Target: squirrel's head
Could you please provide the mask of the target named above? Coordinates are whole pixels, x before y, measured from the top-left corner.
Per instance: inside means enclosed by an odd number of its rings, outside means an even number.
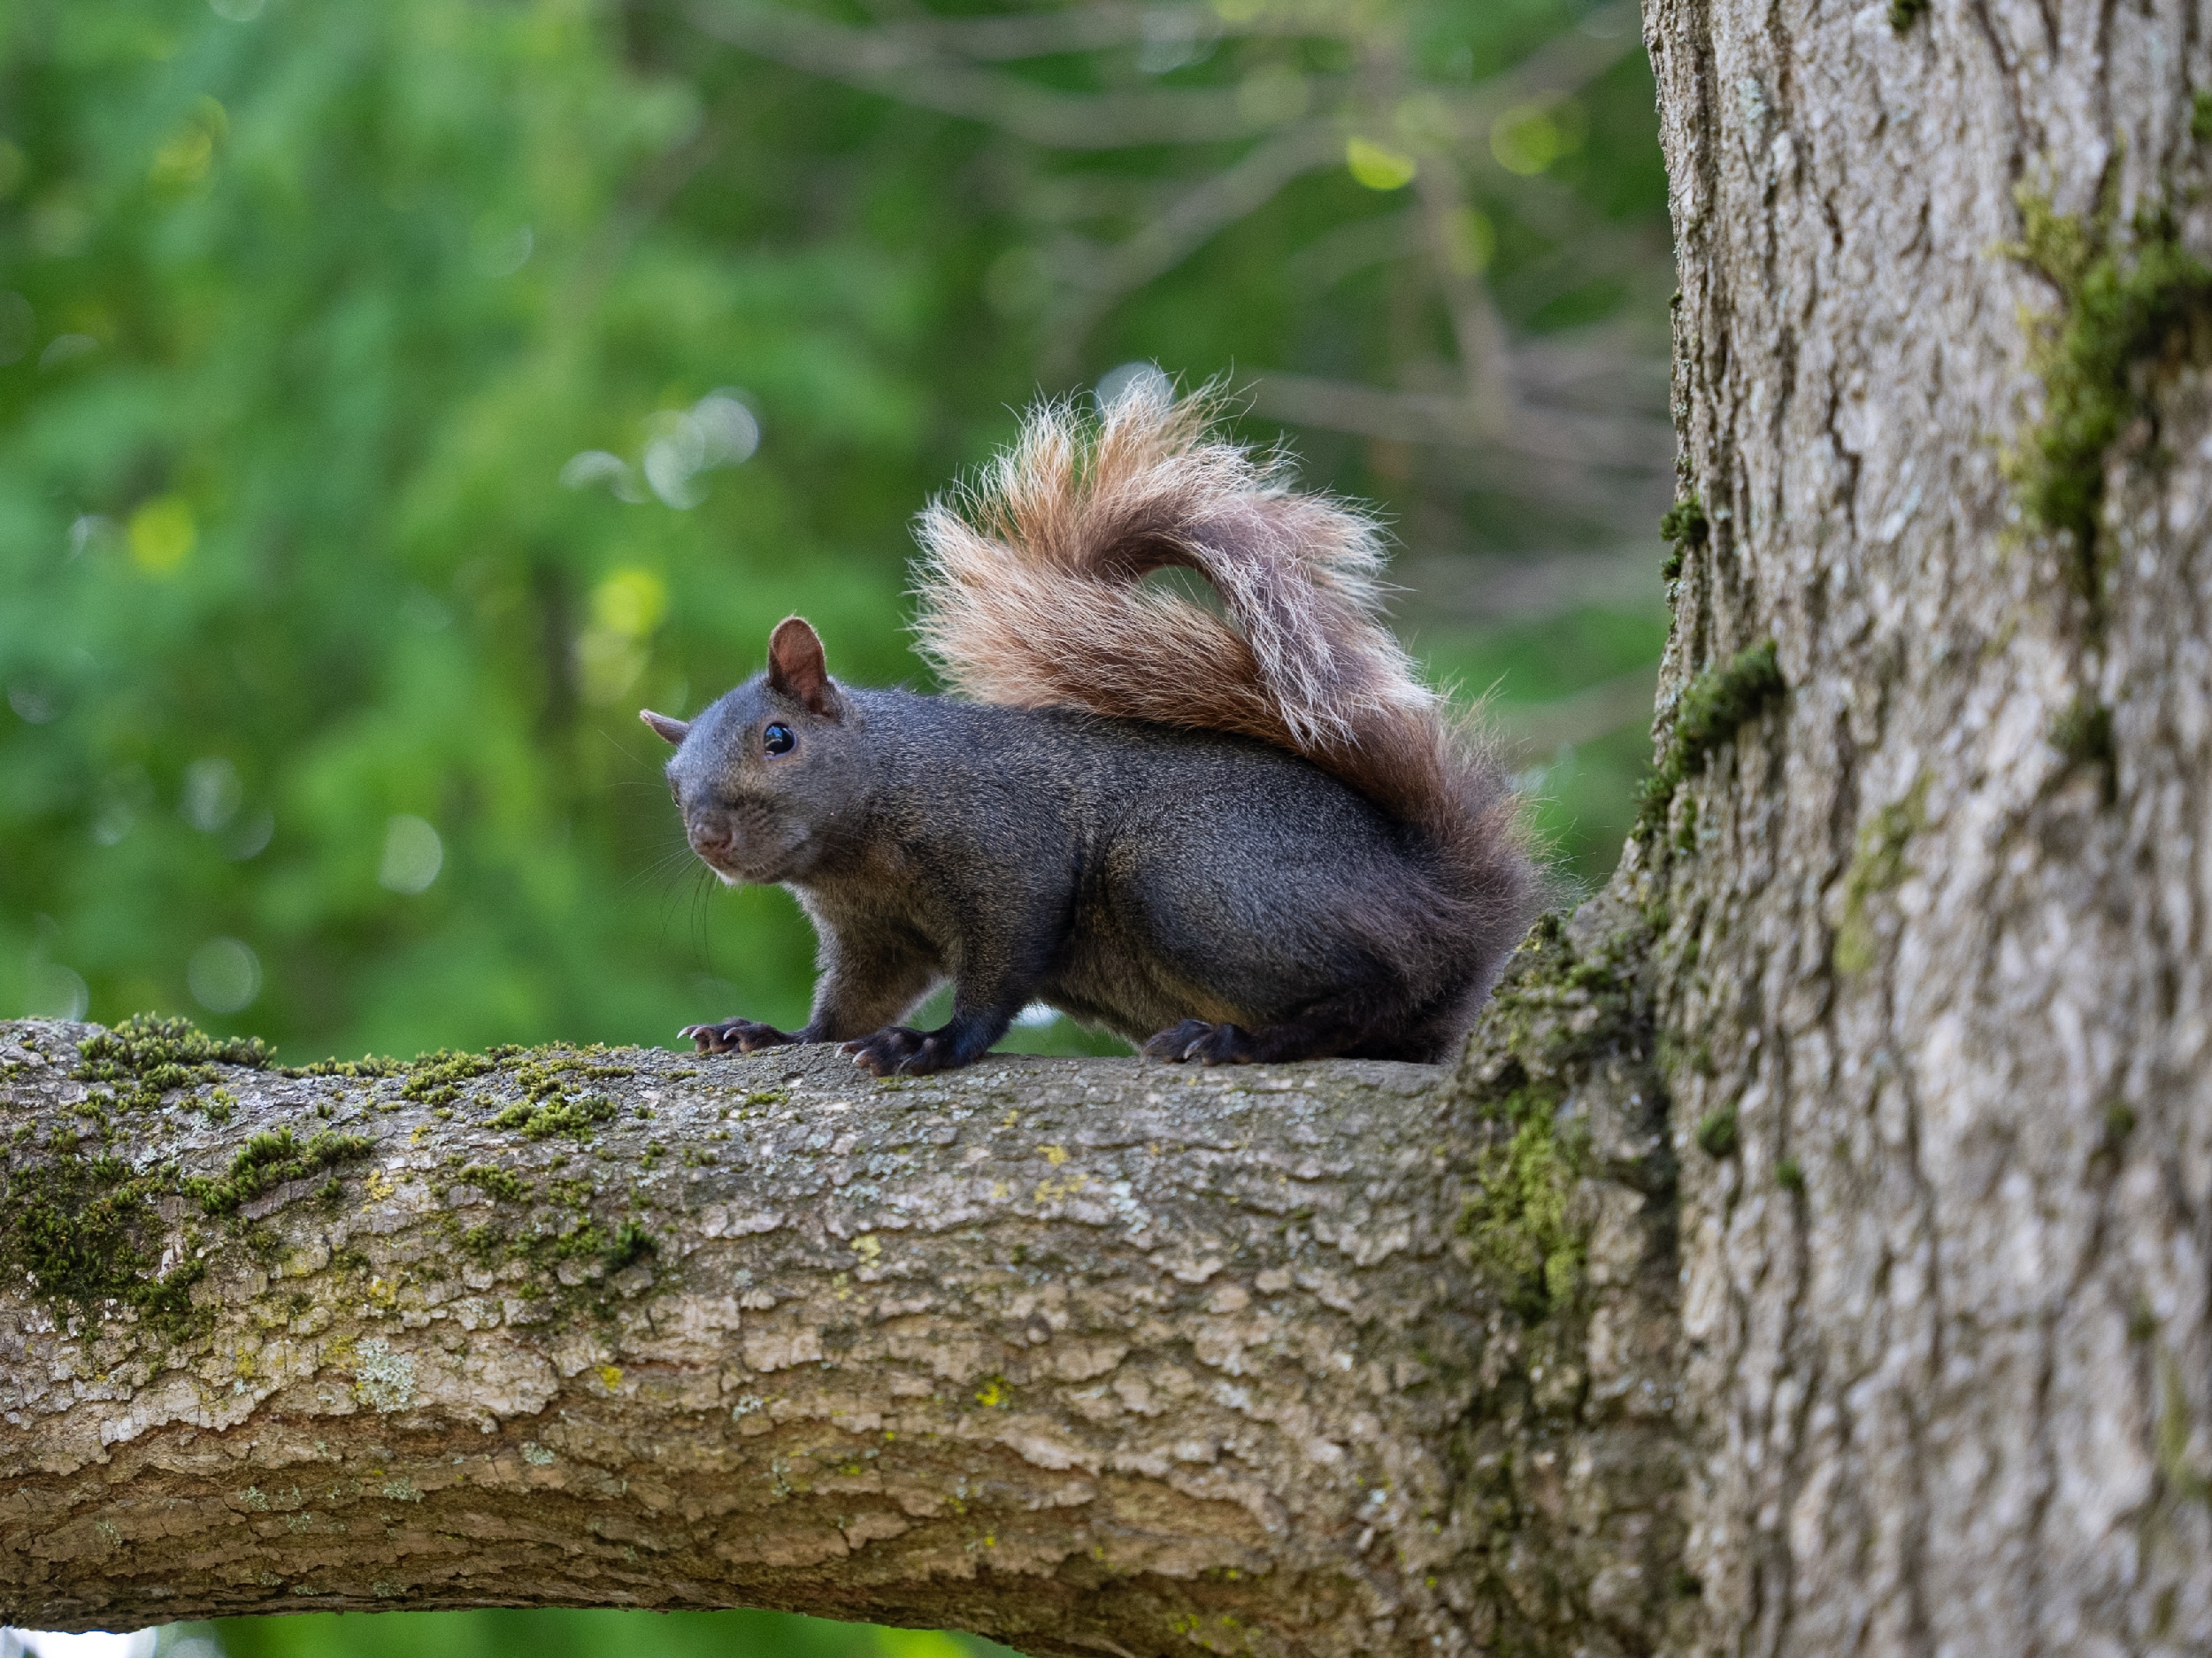
[[[641,719],[678,749],[665,771],[692,848],[727,885],[802,880],[835,854],[840,828],[851,822],[864,799],[865,760],[850,704],[827,674],[823,643],[809,624],[795,615],[780,623],[771,636],[766,671],[728,693],[688,723],[642,710]]]

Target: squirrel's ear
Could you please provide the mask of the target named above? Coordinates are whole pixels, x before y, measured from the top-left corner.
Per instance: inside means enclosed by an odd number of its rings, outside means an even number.
[[[842,716],[842,704],[827,673],[824,649],[817,633],[804,619],[795,615],[779,624],[771,636],[768,656],[768,681],[771,688],[798,699],[812,712],[833,719]]]
[[[681,744],[688,730],[688,724],[649,710],[640,710],[641,720],[671,745]]]

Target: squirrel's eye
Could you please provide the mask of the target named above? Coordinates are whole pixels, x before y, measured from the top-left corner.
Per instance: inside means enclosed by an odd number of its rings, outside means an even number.
[[[795,746],[795,735],[787,725],[779,723],[768,725],[763,731],[763,745],[766,753],[772,756],[779,756],[789,753]]]

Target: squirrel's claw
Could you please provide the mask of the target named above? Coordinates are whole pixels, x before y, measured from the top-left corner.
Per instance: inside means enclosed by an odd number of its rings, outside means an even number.
[[[1149,1039],[1141,1051],[1143,1057],[1176,1063],[1194,1060],[1208,1065],[1248,1063],[1251,1058],[1250,1041],[1244,1030],[1233,1024],[1187,1019]]]
[[[915,1063],[933,1050],[933,1040],[911,1028],[887,1025],[866,1037],[843,1043],[841,1050],[853,1056],[853,1064],[880,1078],[896,1073],[917,1074],[943,1067],[940,1065]]]
[[[680,1034],[694,1040],[699,1053],[749,1052],[793,1043],[797,1039],[771,1025],[748,1020],[734,1018],[717,1023],[691,1025],[683,1028]]]
[[[1190,1050],[1200,1038],[1213,1028],[1207,1021],[1187,1019],[1170,1028],[1156,1033],[1145,1043],[1141,1050],[1141,1057],[1179,1063],[1191,1056]]]

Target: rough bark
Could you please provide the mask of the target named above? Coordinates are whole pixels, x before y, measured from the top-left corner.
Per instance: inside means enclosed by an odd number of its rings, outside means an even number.
[[[1213,1071],[1113,1061],[995,1060],[943,1078],[876,1084],[823,1048],[732,1058],[542,1049],[349,1077],[216,1064],[163,1035],[31,1022],[0,1029],[0,1622],[71,1628],[303,1608],[577,1604],[674,1608],[745,1604],[987,1631],[1033,1653],[1462,1653],[1601,1621],[1647,1646],[1677,1543],[1664,1405],[1672,1278],[1664,1143],[1649,1090],[1628,1116],[1572,1094],[1575,1075],[1641,1076],[1641,1034],[1624,992],[1554,939],[1511,997],[1519,1059],[1484,1074],[1360,1063]]]
[[[1773,639],[1785,691],[1694,762],[1614,884],[1663,929],[1648,970],[1680,1139],[1691,1545],[1706,1650],[1997,1654],[2212,1650],[2212,1073],[2206,1051],[2212,804],[2212,403],[2200,361],[2212,225],[2205,192],[2212,62],[2203,10],[2183,0],[1902,0],[1886,8],[1792,0],[1654,0],[1647,9],[1681,267],[1676,395],[1686,491],[1705,509],[1689,530],[1660,721],[1714,687],[1739,650]],[[1727,1156],[1689,1148],[1701,1120]]]

